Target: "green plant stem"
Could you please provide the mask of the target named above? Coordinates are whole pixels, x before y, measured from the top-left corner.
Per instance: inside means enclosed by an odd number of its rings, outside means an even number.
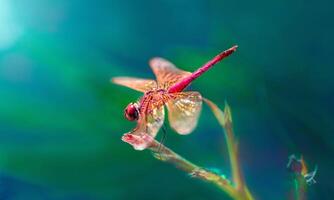
[[[252,200],[253,198],[246,185],[244,181],[244,179],[242,175],[238,153],[238,147],[237,143],[233,129],[232,117],[231,110],[228,104],[226,102],[225,105],[224,112],[220,109],[219,108],[216,104],[209,100],[204,98],[204,102],[206,102],[211,109],[212,111],[219,123],[223,128],[225,136],[228,151],[232,175],[233,182],[238,194],[238,199]]]
[[[306,198],[305,192],[306,190],[306,185],[307,187],[305,180],[302,176],[303,175],[296,175],[294,182],[295,190],[295,199],[298,200],[305,200]]]
[[[230,181],[224,177],[216,173],[209,170],[196,165],[193,163],[187,160],[170,149],[159,142],[155,140],[151,143],[151,145],[149,149],[154,153],[154,157],[164,162],[166,162],[172,164],[178,168],[184,171],[193,177],[196,178],[209,182],[210,182],[217,186],[226,193],[233,198],[236,196],[236,192],[235,188],[231,185]]]
[[[254,199],[248,189],[241,172],[238,154],[238,149],[233,130],[231,111],[227,103],[223,113],[218,107],[218,106],[208,99],[203,100],[208,104],[218,121],[221,126],[223,127],[228,150],[233,179],[233,182],[230,181],[223,176],[210,170],[201,167],[187,160],[167,147],[156,140],[153,140],[148,148],[153,152],[154,157],[160,160],[171,164],[184,171],[193,177],[200,179],[204,181],[211,182],[227,194],[233,199],[238,200],[252,200]]]

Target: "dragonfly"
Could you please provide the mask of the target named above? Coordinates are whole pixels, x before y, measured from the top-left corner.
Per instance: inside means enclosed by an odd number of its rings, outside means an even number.
[[[132,145],[137,150],[143,150],[149,147],[153,140],[164,123],[165,113],[164,107],[167,107],[169,124],[173,130],[182,135],[186,135],[192,132],[197,125],[202,107],[202,97],[200,93],[196,91],[184,91],[190,84],[213,66],[236,51],[237,47],[236,45],[219,54],[192,73],[179,69],[169,61],[163,58],[158,57],[150,59],[149,64],[157,80],[128,77],[115,77],[110,80],[114,83],[144,93],[138,101],[128,104],[124,110],[124,115],[127,120],[137,122],[136,127],[131,131],[123,135],[122,140]]]

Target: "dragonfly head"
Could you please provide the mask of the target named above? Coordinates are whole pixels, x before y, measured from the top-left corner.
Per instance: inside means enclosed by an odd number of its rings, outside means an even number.
[[[134,121],[139,119],[139,109],[138,104],[134,103],[131,103],[125,108],[124,113],[124,117],[125,115],[126,119],[130,121]]]

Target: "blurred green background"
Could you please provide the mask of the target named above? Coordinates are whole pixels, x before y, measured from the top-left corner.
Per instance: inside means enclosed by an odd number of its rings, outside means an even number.
[[[123,118],[123,109],[129,102],[137,100],[141,94],[129,89],[110,84],[110,77],[121,75],[154,78],[147,62],[151,57],[158,56],[167,58],[184,70],[193,71],[219,52],[235,44],[239,45],[238,51],[211,70],[193,84],[191,89],[199,91],[206,97],[221,105],[227,100],[232,108],[236,133],[240,141],[240,151],[243,170],[250,189],[257,199],[286,200],[291,187],[292,179],[286,169],[287,158],[291,153],[303,154],[310,168],[318,165],[317,183],[308,189],[309,199],[332,199],[334,188],[333,180],[334,124],[333,59],[333,37],[334,31],[332,5],[322,1],[280,1],[158,0],[135,1],[107,0],[86,1],[72,0],[36,0],[30,1],[0,0],[0,200],[31,200],[113,199],[229,199],[213,185],[196,180],[171,166],[153,159],[149,151],[139,152],[120,140],[122,134],[132,129],[136,125]],[[230,178],[230,170],[222,131],[207,107],[205,106],[197,129],[190,136],[179,136],[168,128],[165,144],[201,166],[218,168]]]

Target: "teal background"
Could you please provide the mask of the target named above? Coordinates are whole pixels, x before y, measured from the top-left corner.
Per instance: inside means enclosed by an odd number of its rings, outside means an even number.
[[[117,199],[229,199],[212,185],[194,179],[171,166],[153,159],[149,151],[137,152],[120,140],[122,134],[132,129],[136,125],[123,118],[123,109],[129,102],[137,100],[141,94],[123,87],[112,85],[109,81],[111,77],[120,75],[154,78],[147,63],[150,58],[156,56],[165,57],[184,70],[193,71],[221,51],[235,44],[239,45],[238,51],[208,72],[194,83],[190,89],[199,91],[222,107],[226,99],[232,108],[236,133],[239,139],[242,167],[248,184],[256,199],[286,200],[292,185],[292,179],[285,167],[290,153],[303,154],[311,170],[318,164],[317,184],[308,188],[309,199],[331,199],[334,190],[333,177],[334,128],[333,53],[333,3],[322,1],[263,1],[174,0],[144,1],[98,0],[94,1],[64,0],[53,1],[47,0],[20,1],[16,0],[0,0],[0,200],[27,200]],[[165,144],[201,166],[218,168],[230,178],[230,172],[226,147],[221,129],[205,105],[198,128],[190,136],[178,136],[167,126],[167,138]]]

